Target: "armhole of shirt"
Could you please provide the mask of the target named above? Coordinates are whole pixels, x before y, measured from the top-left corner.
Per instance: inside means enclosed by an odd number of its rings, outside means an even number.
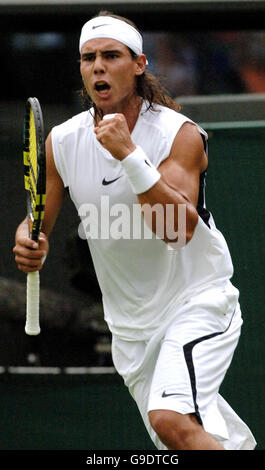
[[[208,136],[207,132],[203,129],[196,123],[189,118],[181,114],[181,120],[175,131],[175,133],[173,129],[168,141],[167,155],[161,158],[159,164],[163,162],[169,155],[175,138],[182,127],[186,122],[189,122],[197,127],[202,139],[205,153],[208,157]],[[211,214],[206,207],[205,194],[206,178],[207,174],[207,170],[201,173],[200,178],[199,194],[197,208],[196,208],[199,216],[207,226],[209,228],[211,228],[210,223]]]
[[[167,148],[165,153],[161,158],[159,161],[157,166],[159,166],[163,161],[167,159],[169,155],[174,141],[178,133],[184,124],[188,122],[196,126],[202,138],[204,146],[206,153],[208,153],[208,136],[206,132],[196,123],[189,118],[185,116],[180,114],[179,117],[180,121],[175,130],[173,127],[169,135],[168,133],[167,140]]]
[[[57,134],[57,132],[56,128],[53,128],[51,134],[52,145],[54,161],[57,170],[63,182],[65,188],[69,187],[69,183],[67,175],[67,169],[65,159],[65,157],[62,151],[62,145]]]

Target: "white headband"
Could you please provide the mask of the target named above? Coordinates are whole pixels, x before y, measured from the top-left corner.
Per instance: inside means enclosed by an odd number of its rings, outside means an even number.
[[[86,23],[84,25],[81,31],[79,46],[80,53],[82,47],[85,42],[91,39],[100,38],[111,38],[121,42],[131,49],[134,52],[138,55],[143,54],[143,42],[141,34],[133,27],[126,22],[109,16],[100,16],[90,20]]]

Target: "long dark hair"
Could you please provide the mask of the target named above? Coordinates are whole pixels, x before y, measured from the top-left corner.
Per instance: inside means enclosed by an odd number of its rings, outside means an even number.
[[[137,95],[143,98],[148,104],[147,109],[155,110],[155,104],[164,106],[179,112],[180,107],[169,94],[165,88],[155,76],[146,69],[143,74],[136,77],[136,91]],[[98,110],[88,94],[86,89],[84,85],[80,92],[81,94],[83,105],[86,109],[93,107],[95,112],[94,116],[100,115],[100,111]],[[109,16],[126,22],[140,32],[134,23],[130,20],[122,16],[116,15],[111,12],[105,11],[101,11],[94,17],[103,16]],[[137,58],[137,54],[128,48],[131,55],[134,60]]]

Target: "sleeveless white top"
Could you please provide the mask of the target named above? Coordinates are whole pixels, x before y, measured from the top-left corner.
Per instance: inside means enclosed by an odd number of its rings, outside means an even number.
[[[165,242],[157,238],[145,225],[142,218],[137,216],[140,212],[137,196],[132,192],[129,182],[121,165],[97,140],[94,131],[92,112],[87,111],[77,115],[52,129],[52,144],[56,167],[80,215],[84,217],[84,231],[91,235],[88,241],[98,281],[101,288],[105,318],[111,332],[126,340],[148,340],[156,329],[176,314],[178,306],[194,295],[210,287],[227,283],[233,273],[233,267],[226,241],[215,225],[211,213],[207,224],[200,215],[192,240],[180,250],[170,250]],[[132,141],[141,147],[156,167],[168,157],[175,137],[184,122],[193,122],[182,114],[161,106],[156,106],[157,111],[146,110],[145,102],[132,133]],[[205,131],[198,127],[201,134],[208,140]],[[119,240],[119,233],[123,234]]]

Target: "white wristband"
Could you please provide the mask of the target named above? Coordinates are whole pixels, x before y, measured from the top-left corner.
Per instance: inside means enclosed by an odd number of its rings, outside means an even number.
[[[110,114],[104,115],[103,120],[111,119],[115,117],[117,113],[113,113],[115,114]]]
[[[146,155],[139,145],[135,150],[124,159],[120,161],[122,166],[126,172],[134,193],[139,194],[143,193],[147,191],[157,183],[161,176],[160,174]]]

